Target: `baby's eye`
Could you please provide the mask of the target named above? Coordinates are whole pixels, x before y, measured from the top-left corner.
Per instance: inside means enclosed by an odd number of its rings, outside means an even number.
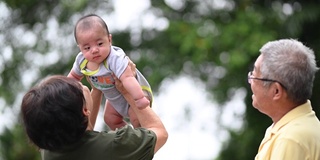
[[[84,50],[90,50],[90,47],[84,47]]]
[[[102,46],[104,44],[101,42],[97,44],[100,46]]]

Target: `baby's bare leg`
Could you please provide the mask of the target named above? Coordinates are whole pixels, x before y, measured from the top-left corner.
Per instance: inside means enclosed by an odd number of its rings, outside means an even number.
[[[109,126],[110,129],[115,130],[116,128],[120,128],[126,125],[127,124],[124,120],[122,116],[117,112],[111,104],[107,101],[106,104],[104,112],[104,119],[105,123]]]
[[[136,115],[132,109],[133,108],[129,107],[128,113],[130,120],[131,123],[134,128],[136,128],[141,127],[140,123]]]

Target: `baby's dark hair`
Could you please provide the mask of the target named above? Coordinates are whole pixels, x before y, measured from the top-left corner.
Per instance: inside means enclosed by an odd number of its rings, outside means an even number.
[[[84,115],[83,110],[85,100],[81,84],[75,80],[64,76],[50,76],[37,85],[30,89],[23,97],[21,105],[21,114],[25,130],[30,140],[39,148],[54,151],[61,149],[61,147],[75,143],[83,136],[88,125],[88,118]]]
[[[110,35],[108,27],[104,20],[99,16],[95,14],[89,14],[87,15],[86,15],[80,18],[77,22],[74,29],[74,36],[77,43],[78,43],[77,38],[77,28],[80,24],[82,29],[88,29],[92,28],[92,27],[96,21],[97,22],[99,23],[106,29],[106,33]]]

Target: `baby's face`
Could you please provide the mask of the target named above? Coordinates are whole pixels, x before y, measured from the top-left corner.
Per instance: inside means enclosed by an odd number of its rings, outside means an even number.
[[[109,54],[112,40],[111,39],[111,35],[107,33],[105,28],[104,28],[100,25],[96,25],[89,29],[77,31],[77,36],[78,46],[86,59],[91,62],[99,64],[105,60]]]

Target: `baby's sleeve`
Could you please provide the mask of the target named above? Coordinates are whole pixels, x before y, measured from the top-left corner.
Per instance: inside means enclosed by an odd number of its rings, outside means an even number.
[[[84,60],[85,59],[82,53],[80,53],[82,52],[78,53],[78,55],[77,55],[73,65],[72,69],[76,75],[77,74],[79,76],[83,76],[83,72],[82,74],[80,67],[81,64]]]
[[[107,61],[109,69],[114,73],[117,78],[121,78],[119,77],[123,74],[129,63],[129,61],[122,49],[118,50],[112,50],[110,56]]]

